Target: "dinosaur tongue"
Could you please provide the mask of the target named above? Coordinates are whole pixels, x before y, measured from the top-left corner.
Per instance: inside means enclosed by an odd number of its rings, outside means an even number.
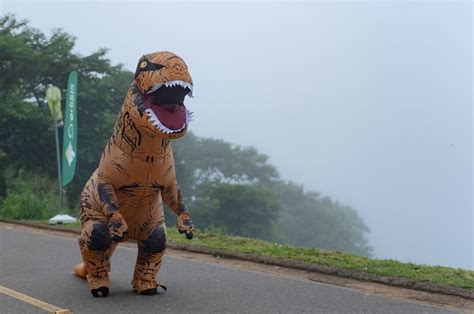
[[[144,103],[147,108],[151,108],[162,124],[166,127],[171,130],[177,130],[182,129],[186,122],[186,107],[182,104],[155,104],[153,101],[153,96],[145,95]]]
[[[156,115],[162,124],[171,130],[177,130],[182,129],[186,121],[186,109],[184,104],[172,104],[158,105],[152,104],[150,107]]]

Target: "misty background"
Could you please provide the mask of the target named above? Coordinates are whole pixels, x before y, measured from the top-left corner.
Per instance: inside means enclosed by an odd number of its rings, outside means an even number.
[[[187,107],[197,115],[190,128],[196,135],[223,139],[239,145],[256,147],[260,152],[268,155],[283,177],[303,184],[307,190],[318,191],[356,209],[371,230],[368,236],[376,257],[474,269],[473,255],[472,156],[472,4],[468,2],[320,3],[292,3],[136,2],[21,2],[1,1],[1,14],[11,12],[47,34],[54,28],[60,28],[77,37],[75,51],[86,56],[101,47],[109,48],[108,58],[133,71],[140,55],[161,50],[174,51],[188,63],[195,85],[195,98],[187,101]]]

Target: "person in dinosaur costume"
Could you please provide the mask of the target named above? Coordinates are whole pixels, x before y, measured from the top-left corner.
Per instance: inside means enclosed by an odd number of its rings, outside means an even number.
[[[166,227],[164,221],[163,202],[177,214],[177,231],[185,234],[188,239],[192,238],[194,228],[176,180],[174,160],[170,140],[184,136],[192,115],[183,104],[186,95],[192,97],[193,83],[186,64],[180,57],[170,52],[156,52],[141,57],[116,122],[114,131],[101,156],[98,168],[93,173],[83,189],[80,205],[81,233],[79,243],[83,263],[74,266],[75,274],[87,280],[93,297],[106,297],[109,293],[109,283],[110,259],[118,243],[133,239],[138,242],[138,253],[132,283],[133,288],[137,293],[148,295],[157,294],[157,287],[167,288],[157,281],[156,277],[161,265],[166,245]]]

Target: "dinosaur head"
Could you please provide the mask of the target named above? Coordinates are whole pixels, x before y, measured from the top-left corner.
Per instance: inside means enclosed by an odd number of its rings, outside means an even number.
[[[192,113],[187,110],[184,104],[184,98],[188,96],[192,97],[193,85],[192,79],[185,63],[180,57],[170,52],[155,52],[141,57],[138,63],[134,78],[135,92],[135,104],[141,117],[148,119],[145,123],[147,127],[162,138],[177,138],[183,136],[186,132],[188,123],[190,122]]]

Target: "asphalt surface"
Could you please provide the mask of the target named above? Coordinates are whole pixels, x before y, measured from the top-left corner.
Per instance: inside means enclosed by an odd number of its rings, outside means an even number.
[[[68,309],[76,313],[154,313],[161,312],[184,313],[317,313],[321,312],[342,313],[455,313],[445,309],[423,304],[371,295],[345,288],[301,280],[284,278],[269,274],[241,270],[203,262],[167,256],[158,277],[168,288],[168,292],[153,296],[141,296],[134,293],[130,284],[137,250],[119,246],[112,259],[110,295],[106,298],[92,298],[86,282],[72,275],[71,268],[81,260],[78,245],[74,239],[43,234],[32,233],[0,225],[0,285],[61,308]],[[45,313],[45,311],[15,298],[0,293],[0,313]]]

